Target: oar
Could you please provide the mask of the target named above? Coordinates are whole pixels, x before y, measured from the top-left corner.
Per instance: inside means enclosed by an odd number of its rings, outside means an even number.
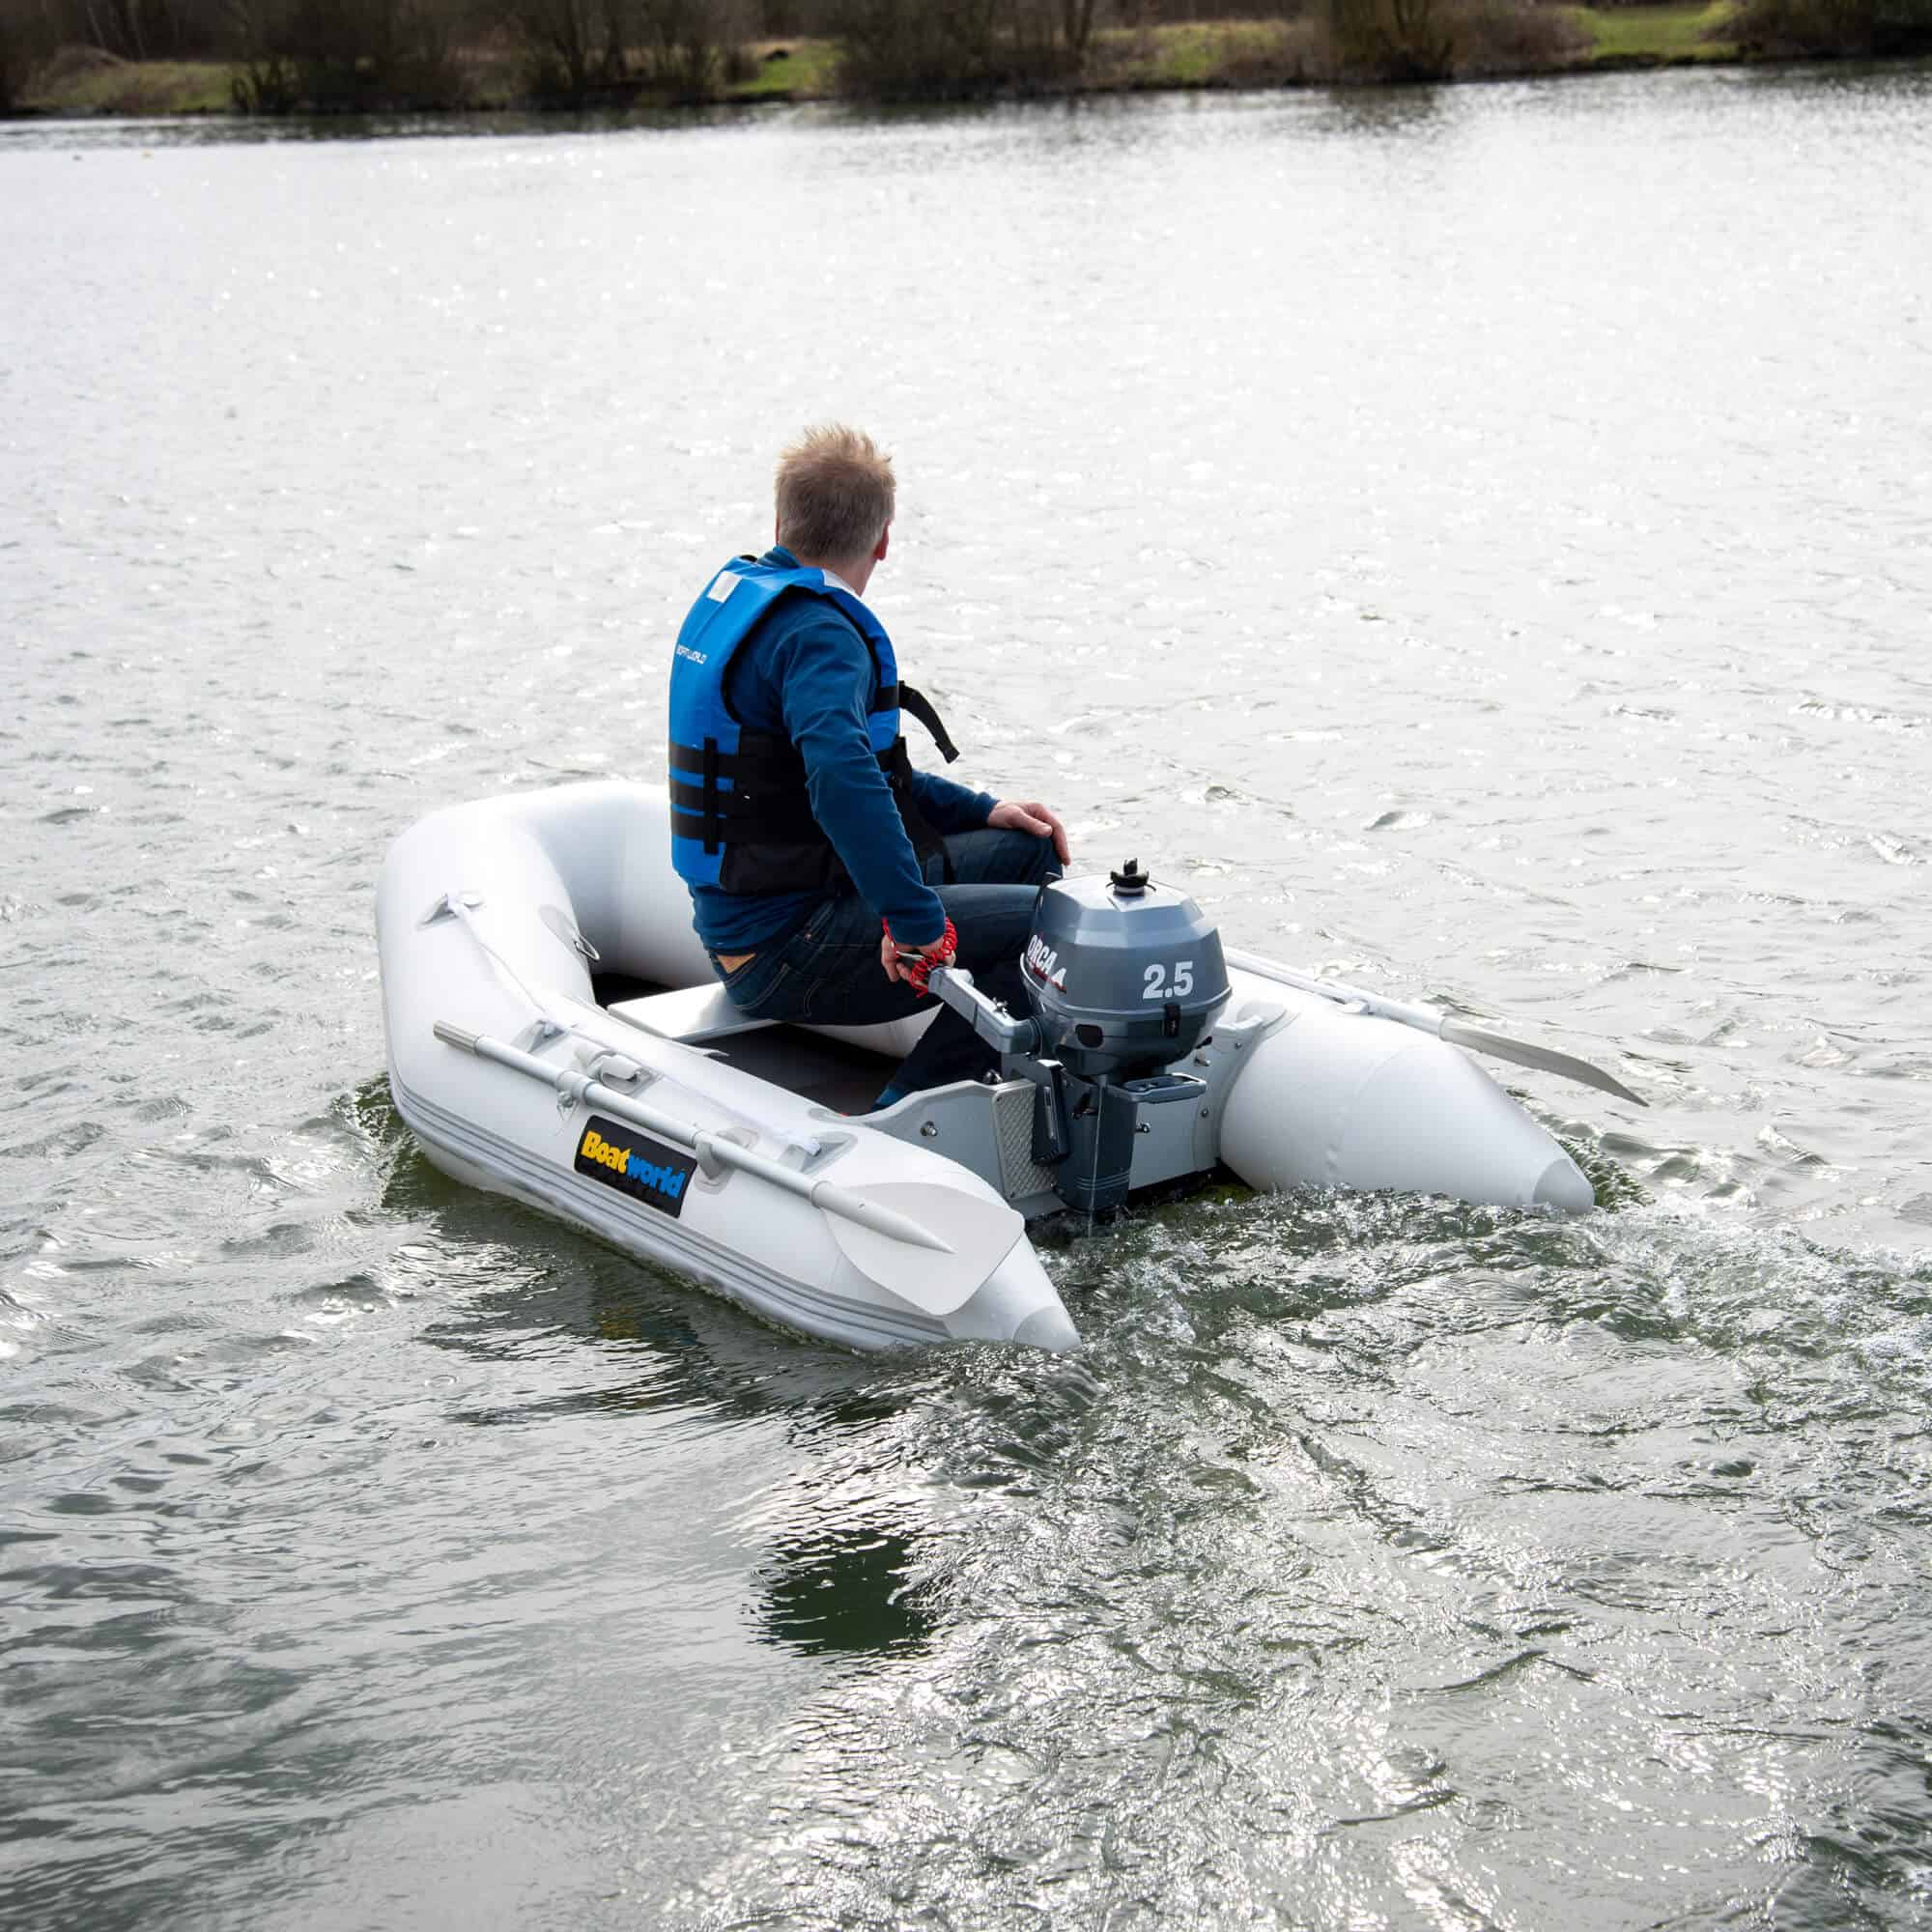
[[[1258,956],[1231,950],[1224,954],[1228,962],[1262,977],[1412,1028],[1469,1050],[1562,1076],[1645,1107],[1649,1103],[1615,1077],[1580,1058],[1475,1026],[1428,1008],[1392,1000],[1345,984],[1303,975]]]
[[[839,1247],[855,1266],[893,1294],[932,1315],[947,1315],[964,1303],[1001,1264],[1024,1234],[1024,1219],[1012,1208],[936,1182],[882,1181],[867,1185],[863,1200],[882,1210],[915,1217],[923,1230],[942,1236],[947,1246],[944,1255],[909,1254],[854,1218],[834,1219],[829,1226]]]
[[[705,1164],[744,1172],[807,1201],[826,1214],[839,1248],[868,1278],[896,1297],[926,1312],[943,1315],[962,1305],[1005,1258],[1024,1232],[1023,1218],[1009,1207],[933,1183],[883,1182],[860,1193],[823,1178],[814,1179],[707,1129],[683,1122],[612,1090],[572,1065],[559,1065],[486,1036],[437,1020],[434,1036],[451,1046],[510,1068],[690,1151]]]

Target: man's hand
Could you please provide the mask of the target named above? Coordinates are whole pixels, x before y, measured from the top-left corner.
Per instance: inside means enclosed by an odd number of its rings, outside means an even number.
[[[924,946],[915,947],[902,946],[892,937],[889,928],[883,932],[881,947],[881,964],[889,980],[912,982],[922,993],[925,990],[923,973],[910,961],[917,959],[939,965],[951,965],[955,957],[957,941],[953,926],[950,920],[941,938]]]
[[[988,829],[1015,829],[1042,838],[1051,835],[1057,856],[1064,866],[1069,861],[1070,855],[1066,832],[1061,820],[1049,808],[1037,802],[1021,802],[1000,801],[994,808],[987,821]]]

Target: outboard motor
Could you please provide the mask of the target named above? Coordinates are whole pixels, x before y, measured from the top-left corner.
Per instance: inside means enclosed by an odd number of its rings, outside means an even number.
[[[1204,1083],[1169,1068],[1192,1053],[1227,1001],[1231,990],[1217,929],[1189,896],[1152,881],[1130,860],[1125,867],[1100,878],[1057,881],[1042,888],[1021,968],[1034,1017],[1017,1021],[974,987],[970,974],[952,968],[932,971],[929,988],[1001,1051],[1003,1073],[1034,1081],[1036,1091],[1033,1157],[1056,1173],[1056,1191],[1069,1207],[1093,1212],[1112,1209],[1125,1197],[1142,1108],[1196,1102]]]

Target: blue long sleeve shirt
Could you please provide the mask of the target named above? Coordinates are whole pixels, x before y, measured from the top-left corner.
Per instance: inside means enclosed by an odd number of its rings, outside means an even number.
[[[943,936],[946,916],[937,895],[925,884],[889,784],[868,743],[866,714],[876,689],[872,659],[860,633],[820,596],[795,594],[782,597],[736,648],[728,672],[729,703],[746,728],[785,731],[803,756],[812,814],[827,835],[860,895],[890,923],[895,937],[910,947],[927,944]],[[822,888],[795,894],[741,895],[700,885],[693,888],[696,931],[714,953],[749,953],[788,937],[826,897]],[[942,836],[984,828],[996,800],[927,773],[914,772],[911,789],[919,810]],[[778,546],[761,561],[793,569],[798,559]]]

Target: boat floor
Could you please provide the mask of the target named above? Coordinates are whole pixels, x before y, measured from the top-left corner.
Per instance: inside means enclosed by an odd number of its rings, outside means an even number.
[[[780,1086],[804,1098],[841,1114],[860,1115],[871,1111],[873,1101],[892,1077],[895,1061],[846,1042],[835,1040],[781,1024],[731,1037],[710,1048],[738,1069]]]
[[[734,1067],[839,1114],[858,1115],[869,1112],[875,1098],[891,1078],[896,1062],[890,1057],[786,1025],[774,1025],[729,1036],[704,1048]],[[598,1003],[605,1007],[667,990],[659,984],[617,975],[598,975],[593,983]]]

